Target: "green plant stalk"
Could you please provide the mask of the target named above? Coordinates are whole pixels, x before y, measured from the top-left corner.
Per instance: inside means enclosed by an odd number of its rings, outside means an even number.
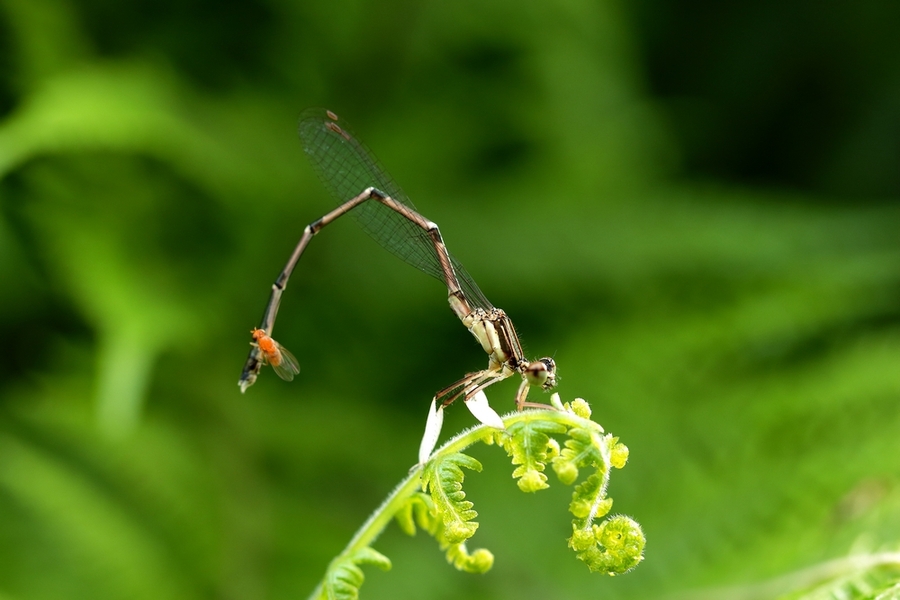
[[[406,478],[398,484],[385,500],[369,517],[357,531],[343,551],[332,560],[331,564],[336,564],[346,560],[357,552],[369,547],[381,534],[397,513],[414,493],[418,492],[421,486],[420,481],[424,465],[418,463],[409,472]],[[435,452],[433,456],[460,451],[492,435],[494,430],[484,425],[479,425],[462,432],[450,440]],[[312,600],[326,597],[323,590],[325,579],[323,579],[308,598]]]

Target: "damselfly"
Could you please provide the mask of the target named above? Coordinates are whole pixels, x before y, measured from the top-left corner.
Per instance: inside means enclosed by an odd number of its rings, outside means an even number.
[[[461,396],[468,400],[492,384],[518,373],[523,378],[515,399],[519,410],[528,404],[526,398],[531,385],[550,391],[556,384],[556,366],[554,360],[548,357],[532,361],[526,359],[517,334],[509,317],[489,302],[463,267],[447,250],[437,225],[418,213],[412,203],[366,147],[354,135],[346,123],[331,111],[310,108],[301,115],[299,130],[304,149],[319,177],[338,203],[338,207],[307,226],[288,262],[272,286],[272,292],[260,325],[253,333],[254,343],[244,367],[239,383],[242,393],[255,382],[262,365],[268,361],[282,378],[290,380],[298,368],[292,355],[270,337],[284,289],[291,274],[310,241],[319,231],[345,214],[352,213],[362,228],[381,245],[408,263],[445,283],[451,308],[489,356],[487,369],[469,374],[438,392],[434,399],[444,408]]]

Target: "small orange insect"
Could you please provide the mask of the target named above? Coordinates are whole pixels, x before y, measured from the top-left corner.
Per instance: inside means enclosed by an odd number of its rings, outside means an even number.
[[[297,359],[286,349],[277,342],[262,329],[255,328],[251,332],[254,341],[251,345],[258,347],[262,355],[263,362],[270,364],[277,375],[284,380],[291,381],[300,369]]]

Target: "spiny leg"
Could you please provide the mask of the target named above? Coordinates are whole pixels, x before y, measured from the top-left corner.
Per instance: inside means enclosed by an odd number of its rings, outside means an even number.
[[[435,401],[444,399],[441,404],[441,408],[445,408],[451,404],[461,396],[463,396],[467,399],[479,391],[509,376],[500,371],[489,369],[485,370],[469,374],[460,380],[444,388],[435,395]]]

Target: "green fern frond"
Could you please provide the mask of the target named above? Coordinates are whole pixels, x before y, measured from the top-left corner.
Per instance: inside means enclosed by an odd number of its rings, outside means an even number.
[[[638,565],[643,559],[643,551],[645,544],[645,537],[639,524],[627,516],[618,515],[586,529],[574,527],[573,535],[569,540],[569,546],[575,550],[577,558],[586,563],[590,570],[612,576],[625,573]]]
[[[758,584],[715,590],[702,597],[716,597],[771,598],[781,600],[900,600],[900,552],[884,552],[872,554],[860,554],[829,561]]]
[[[464,468],[478,472],[482,469],[481,463],[470,456],[460,453],[455,453],[429,462],[424,469],[422,476],[422,487],[429,495],[414,505],[413,511],[417,511],[417,521],[422,528],[427,530],[439,542],[441,549],[446,550],[447,560],[459,570],[476,573],[484,573],[493,566],[493,555],[488,550],[478,549],[470,554],[467,549],[465,543],[477,530],[478,524],[472,521],[478,514],[473,508],[473,503],[465,499],[466,495],[462,488],[464,477]],[[426,516],[420,507],[430,506]]]
[[[428,462],[422,475],[422,488],[430,494],[434,506],[433,510],[441,518],[442,529],[435,532],[434,536],[439,536],[439,541],[450,545],[461,543],[473,536],[479,525],[471,520],[477,516],[477,512],[472,509],[473,503],[465,499],[466,495],[462,488],[464,477],[463,467],[478,472],[482,470],[482,464],[475,459],[462,453],[456,453]]]
[[[567,439],[561,452],[553,461],[553,468],[562,483],[571,484],[576,480],[581,469],[591,468],[595,471],[581,483],[575,487],[569,509],[573,516],[573,534],[568,543],[578,558],[587,564],[591,571],[611,575],[622,574],[632,569],[643,560],[645,537],[638,523],[628,517],[615,516],[598,523],[593,522],[608,515],[614,501],[607,496],[610,468],[623,468],[628,459],[628,448],[591,421],[587,421],[584,426],[576,426],[569,429]],[[585,402],[578,405],[578,412],[590,414]]]
[[[342,556],[330,565],[325,577],[324,588],[320,596],[332,600],[357,600],[359,596],[359,589],[364,581],[365,577],[360,565],[367,564],[375,565],[385,571],[391,570],[391,561],[382,554],[369,547],[364,547],[348,555]]]
[[[494,560],[493,554],[488,549],[478,549],[470,554],[467,550],[465,543],[449,545],[446,549],[446,556],[448,561],[456,568],[461,571],[472,573],[484,573],[488,571],[492,568]]]
[[[595,518],[604,517],[612,507],[612,499],[605,497],[605,483],[601,468],[574,489],[572,500],[568,509],[576,518],[576,525],[583,528],[589,526]]]
[[[584,428],[575,427],[568,431],[569,438],[565,441],[564,446],[559,455],[554,458],[552,462],[553,469],[562,483],[570,486],[578,477],[580,468],[591,466],[601,468],[605,468],[600,449],[602,442],[601,436],[597,433]]]
[[[440,521],[436,518],[436,514],[431,496],[421,492],[417,492],[409,497],[395,515],[395,520],[402,531],[410,536],[415,536],[417,526],[433,536]]]
[[[559,445],[549,435],[565,433],[566,429],[564,425],[550,421],[524,420],[514,423],[508,427],[508,437],[502,438],[502,443],[507,452],[512,458],[512,464],[517,466],[512,475],[517,481],[518,487],[524,492],[534,492],[549,487],[547,483],[547,476],[543,473],[547,463],[558,451]]]
[[[420,528],[436,539],[451,564],[465,572],[482,573],[492,568],[494,557],[486,548],[469,551],[466,544],[478,530],[477,514],[463,489],[465,469],[481,472],[481,462],[461,452],[475,443],[496,443],[505,449],[514,465],[513,476],[522,492],[534,492],[547,487],[546,464],[550,462],[562,483],[573,484],[583,470],[591,471],[588,477],[575,487],[569,508],[573,515],[573,533],[568,544],[592,571],[613,575],[627,572],[642,560],[645,538],[639,525],[627,516],[606,517],[612,506],[612,499],[607,497],[610,470],[625,466],[629,450],[590,418],[590,406],[581,399],[563,405],[556,394],[551,399],[552,409],[515,412],[502,417],[504,429],[482,425],[460,433],[432,454],[425,464],[417,465],[361,528],[342,555],[333,562],[323,582],[311,598],[355,599],[363,579],[360,564],[370,563],[389,569],[389,560],[369,547],[392,518],[404,532],[412,536]]]
[[[827,576],[814,585],[809,585],[800,590],[781,596],[782,600],[830,600],[837,598],[844,600],[900,600],[900,553],[887,553],[852,557],[844,561],[835,561],[824,565],[821,574]],[[806,573],[818,571],[814,569]]]

